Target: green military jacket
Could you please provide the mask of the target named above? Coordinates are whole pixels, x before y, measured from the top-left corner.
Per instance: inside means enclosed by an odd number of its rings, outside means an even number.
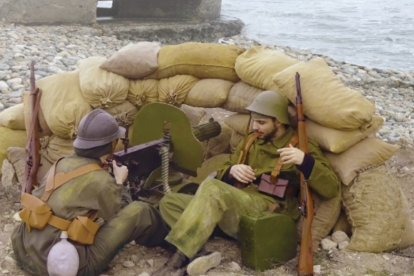
[[[270,174],[278,161],[280,155],[277,150],[286,146],[294,134],[293,128],[288,128],[286,132],[279,138],[267,141],[258,138],[252,144],[247,155],[245,163],[255,170],[256,182],[259,183],[262,174]],[[310,154],[314,157],[315,163],[311,174],[308,180],[309,187],[316,193],[325,199],[330,199],[339,195],[340,189],[340,180],[330,166],[320,149],[317,143],[309,139],[308,145]],[[251,193],[259,193],[264,197],[270,200],[275,200],[284,207],[284,213],[295,220],[299,218],[300,214],[298,198],[292,197],[287,197],[283,199],[277,198],[273,198],[258,191],[256,185],[251,185],[242,190]],[[300,189],[299,171],[294,164],[286,164],[282,166],[279,177],[289,181],[289,185],[298,190]],[[228,173],[231,166],[237,164],[243,145],[242,141],[234,152],[217,173],[217,178],[225,181]],[[255,134],[251,134],[247,137],[249,139]]]
[[[98,210],[98,217],[109,220],[128,203],[132,201],[126,189],[121,185],[117,185],[114,178],[105,170],[98,170],[84,174],[73,179],[64,184],[53,192],[47,201],[47,203],[52,209],[54,215],[67,220],[72,220],[78,216],[85,216],[92,210]],[[47,270],[47,257],[50,250],[54,244],[60,241],[60,230],[52,226],[48,225],[43,230],[33,229],[29,233],[23,221],[15,230],[12,234],[12,239],[13,247],[18,263],[30,263],[24,267],[36,268],[36,271],[29,271],[37,275],[48,275]],[[81,157],[74,155],[65,158],[58,162],[55,173],[63,172],[66,173],[85,165],[94,163],[102,166],[100,160]],[[88,263],[87,246],[74,243],[79,254],[80,265],[79,270]],[[39,188],[33,191],[33,195],[39,198],[43,195],[46,183],[47,174]]]

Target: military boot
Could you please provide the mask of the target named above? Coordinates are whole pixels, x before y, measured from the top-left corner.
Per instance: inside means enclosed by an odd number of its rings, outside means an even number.
[[[160,268],[153,273],[152,276],[181,276],[185,275],[186,271],[186,268],[189,262],[189,258],[182,253],[178,249],[167,262]]]

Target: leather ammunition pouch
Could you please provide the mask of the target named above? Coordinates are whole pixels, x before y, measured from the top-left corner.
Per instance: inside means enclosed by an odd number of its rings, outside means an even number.
[[[74,219],[67,230],[68,236],[70,239],[75,241],[81,244],[88,245],[89,245],[93,244],[95,235],[99,229],[100,226],[88,217],[84,216],[78,216],[78,217]]]
[[[59,173],[57,177],[61,179],[64,178],[55,185],[55,167],[59,159],[50,170],[45,191],[41,199],[27,193],[22,193],[21,202],[24,208],[19,212],[19,216],[26,225],[29,232],[33,228],[43,230],[48,224],[63,231],[67,231],[70,239],[84,245],[88,245],[93,244],[94,238],[100,226],[93,221],[96,217],[96,211],[92,211],[86,216],[79,216],[71,221],[63,219],[53,215],[51,207],[46,202],[54,190],[55,190],[68,181],[78,176],[94,170],[102,169],[98,164],[89,164],[75,170],[66,174]]]
[[[273,183],[271,180],[271,176],[266,174],[263,174],[259,185],[258,188],[259,191],[267,194],[281,198],[284,198],[285,194],[289,181],[278,177],[276,179]]]

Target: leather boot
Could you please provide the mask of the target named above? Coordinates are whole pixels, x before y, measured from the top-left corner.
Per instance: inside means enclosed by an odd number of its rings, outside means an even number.
[[[189,262],[189,258],[182,253],[178,249],[167,262],[160,268],[154,272],[153,271],[152,276],[181,276],[185,275],[186,271],[186,268]]]

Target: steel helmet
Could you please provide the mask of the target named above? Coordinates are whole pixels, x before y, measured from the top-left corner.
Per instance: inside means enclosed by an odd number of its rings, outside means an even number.
[[[101,109],[95,109],[82,118],[79,124],[77,138],[75,139],[73,144],[75,148],[82,149],[88,149],[104,145],[109,143],[121,137],[125,132],[125,128],[119,126],[115,119],[108,113]]]
[[[68,236],[66,231],[62,231],[61,236],[60,235],[61,240],[53,246],[49,252],[47,259],[47,269],[49,276],[76,276],[78,272],[79,266],[79,255],[77,250],[74,245],[67,241]]]
[[[272,91],[263,91],[257,95],[250,105],[246,107],[247,110],[264,115],[275,118],[281,123],[289,125],[288,112],[288,102],[287,98],[278,92]]]

